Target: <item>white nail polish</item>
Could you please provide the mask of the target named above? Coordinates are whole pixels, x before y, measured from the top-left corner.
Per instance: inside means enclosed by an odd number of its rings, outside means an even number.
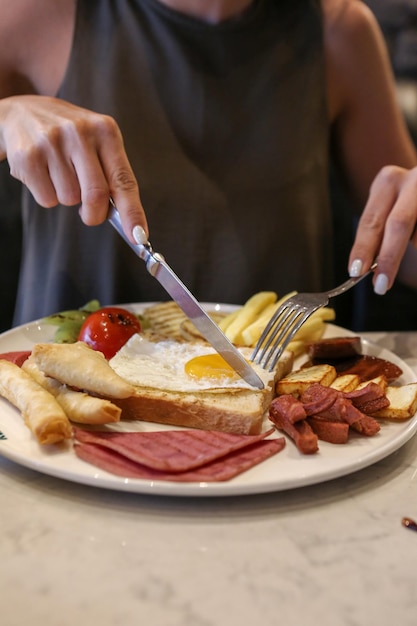
[[[352,263],[350,267],[349,273],[350,277],[354,278],[355,277],[359,277],[361,274],[363,265],[361,260],[359,259],[355,259]]]
[[[388,284],[388,277],[384,274],[379,274],[376,279],[375,285],[374,288],[374,292],[379,295],[383,295],[387,292]]]
[[[146,244],[148,241],[146,234],[144,230],[141,226],[138,225],[133,228],[132,234],[137,244],[142,245]]]

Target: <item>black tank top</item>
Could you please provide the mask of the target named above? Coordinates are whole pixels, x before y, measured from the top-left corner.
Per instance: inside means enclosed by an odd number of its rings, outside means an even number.
[[[242,16],[214,25],[177,12],[154,0],[78,0],[73,50],[58,97],[114,117],[121,127],[128,155],[140,185],[141,198],[147,215],[153,248],[161,253],[194,294],[202,301],[240,303],[258,290],[276,290],[280,296],[291,290],[317,290],[331,285],[332,237],[328,190],[328,119],[326,106],[321,13],[314,0],[257,0]],[[96,227],[83,226],[75,207],[40,208],[27,193],[23,209],[24,226],[23,257],[15,323],[22,323],[62,309],[77,307],[96,297],[104,304],[165,300],[169,297],[147,273],[143,264],[107,223]]]

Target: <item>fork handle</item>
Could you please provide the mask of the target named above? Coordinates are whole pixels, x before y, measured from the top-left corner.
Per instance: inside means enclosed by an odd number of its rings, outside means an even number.
[[[349,279],[343,283],[339,286],[327,292],[328,297],[331,298],[339,295],[345,292],[354,286],[361,281],[376,269],[378,265],[376,261],[371,265],[369,270],[362,275],[358,277],[354,277]]]

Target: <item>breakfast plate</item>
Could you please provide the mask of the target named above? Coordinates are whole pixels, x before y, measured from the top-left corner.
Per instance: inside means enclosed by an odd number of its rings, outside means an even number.
[[[0,454],[12,461],[41,473],[77,483],[103,488],[142,494],[151,494],[169,496],[227,496],[255,494],[293,489],[326,481],[349,474],[374,464],[399,449],[414,435],[417,429],[417,414],[405,422],[386,422],[375,437],[351,436],[347,445],[337,445],[319,441],[319,452],[313,455],[301,455],[290,440],[281,452],[231,480],[226,482],[209,482],[187,483],[122,478],[108,473],[77,458],[70,442],[54,446],[40,446],[24,424],[19,412],[5,400],[0,399]],[[38,320],[26,325],[20,326],[0,334],[0,353],[31,349],[35,343],[53,341],[55,327]],[[391,352],[362,339],[363,353],[390,360],[401,368],[403,373],[397,383],[404,384],[416,381],[416,376],[408,365]],[[140,422],[118,423],[118,429],[149,431],[170,430],[169,426]],[[325,336],[352,335],[347,330],[328,323]],[[228,313],[236,308],[230,305],[205,303],[207,311],[217,310]],[[149,304],[125,306],[139,313]]]

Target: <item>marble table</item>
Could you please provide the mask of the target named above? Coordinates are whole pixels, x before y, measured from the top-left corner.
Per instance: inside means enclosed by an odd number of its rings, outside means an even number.
[[[401,525],[404,515],[417,519],[417,437],[377,464],[345,477],[308,487],[268,494],[222,498],[178,498],[116,492],[80,485],[37,473],[0,457],[0,619],[2,626],[133,626],[244,626],[309,625],[332,626],[415,626],[417,622],[417,533]],[[417,372],[417,333],[371,333],[363,335],[398,354]]]

